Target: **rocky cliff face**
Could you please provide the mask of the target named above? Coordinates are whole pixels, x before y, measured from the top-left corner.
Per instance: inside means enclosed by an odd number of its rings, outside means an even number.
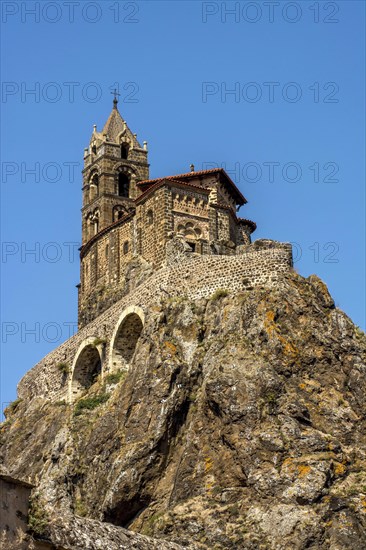
[[[121,373],[98,380],[74,406],[42,400],[14,403],[2,428],[1,461],[12,475],[32,481],[37,487],[33,499],[33,527],[47,532],[47,522],[71,514],[108,522],[152,537],[165,539],[190,548],[291,550],[298,549],[363,550],[366,545],[366,337],[334,304],[325,286],[315,275],[305,279],[293,272],[284,276],[284,287],[275,291],[258,288],[234,295],[223,291],[194,303],[181,299],[166,299],[150,311],[127,376]]]

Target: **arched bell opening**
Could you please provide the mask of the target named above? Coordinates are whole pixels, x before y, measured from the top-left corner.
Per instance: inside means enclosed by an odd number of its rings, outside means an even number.
[[[129,197],[130,189],[130,180],[127,174],[121,171],[118,175],[118,196],[127,198]]]
[[[120,147],[121,153],[121,159],[128,159],[129,149],[129,144],[125,142],[122,142]]]

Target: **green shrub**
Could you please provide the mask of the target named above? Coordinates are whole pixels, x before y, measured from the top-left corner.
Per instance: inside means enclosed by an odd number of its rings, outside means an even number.
[[[124,379],[127,373],[124,371],[120,370],[120,371],[106,375],[105,380],[106,384],[117,384],[120,380]]]
[[[57,364],[56,367],[61,373],[66,375],[67,374],[70,372],[70,369],[67,363],[63,362],[61,362]]]
[[[76,515],[84,517],[87,516],[87,509],[85,505],[82,501],[81,498],[76,498],[74,508],[74,512]]]
[[[220,288],[219,288],[213,294],[212,293],[211,300],[217,300],[221,298],[225,297],[229,294],[228,290]]]
[[[357,325],[355,325],[355,330],[356,338],[358,338],[359,339],[364,337],[365,335],[365,334],[361,328]]]
[[[35,495],[30,498],[30,506],[28,516],[28,524],[31,532],[36,535],[40,536],[44,536],[47,531],[47,526],[49,522],[48,516],[45,510],[40,501],[39,496]]]
[[[277,393],[273,392],[268,392],[264,397],[267,403],[272,404],[273,404],[277,403],[278,395]]]
[[[76,404],[74,412],[74,416],[77,416],[81,414],[86,410],[92,410],[96,408],[100,405],[104,403],[108,400],[110,395],[107,392],[102,394],[91,397],[80,399]]]
[[[106,339],[102,338],[98,338],[100,337],[96,338],[93,342],[93,346],[97,346],[101,344],[105,344],[106,343]]]
[[[17,411],[18,407],[22,401],[22,400],[23,399],[19,398],[15,400],[6,407],[4,411],[4,416],[7,417],[13,414]]]

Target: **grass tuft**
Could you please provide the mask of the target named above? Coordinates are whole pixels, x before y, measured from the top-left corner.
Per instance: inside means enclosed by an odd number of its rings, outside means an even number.
[[[78,416],[82,414],[86,410],[92,410],[104,403],[109,399],[110,396],[107,392],[102,394],[91,397],[80,399],[77,403],[74,410],[74,416]]]
[[[211,299],[212,300],[214,301],[224,297],[228,296],[229,292],[225,289],[219,288],[212,294]]]

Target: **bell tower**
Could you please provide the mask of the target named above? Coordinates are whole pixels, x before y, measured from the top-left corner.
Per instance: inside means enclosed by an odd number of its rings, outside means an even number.
[[[143,148],[138,141],[136,134],[133,134],[120,114],[118,108],[117,92],[114,92],[113,107],[108,119],[100,133],[95,124],[89,146],[84,151],[82,225],[82,245],[84,245],[96,234],[135,209],[134,201],[141,193],[137,186],[138,181],[149,179],[149,170],[147,146],[147,142],[143,142]]]

